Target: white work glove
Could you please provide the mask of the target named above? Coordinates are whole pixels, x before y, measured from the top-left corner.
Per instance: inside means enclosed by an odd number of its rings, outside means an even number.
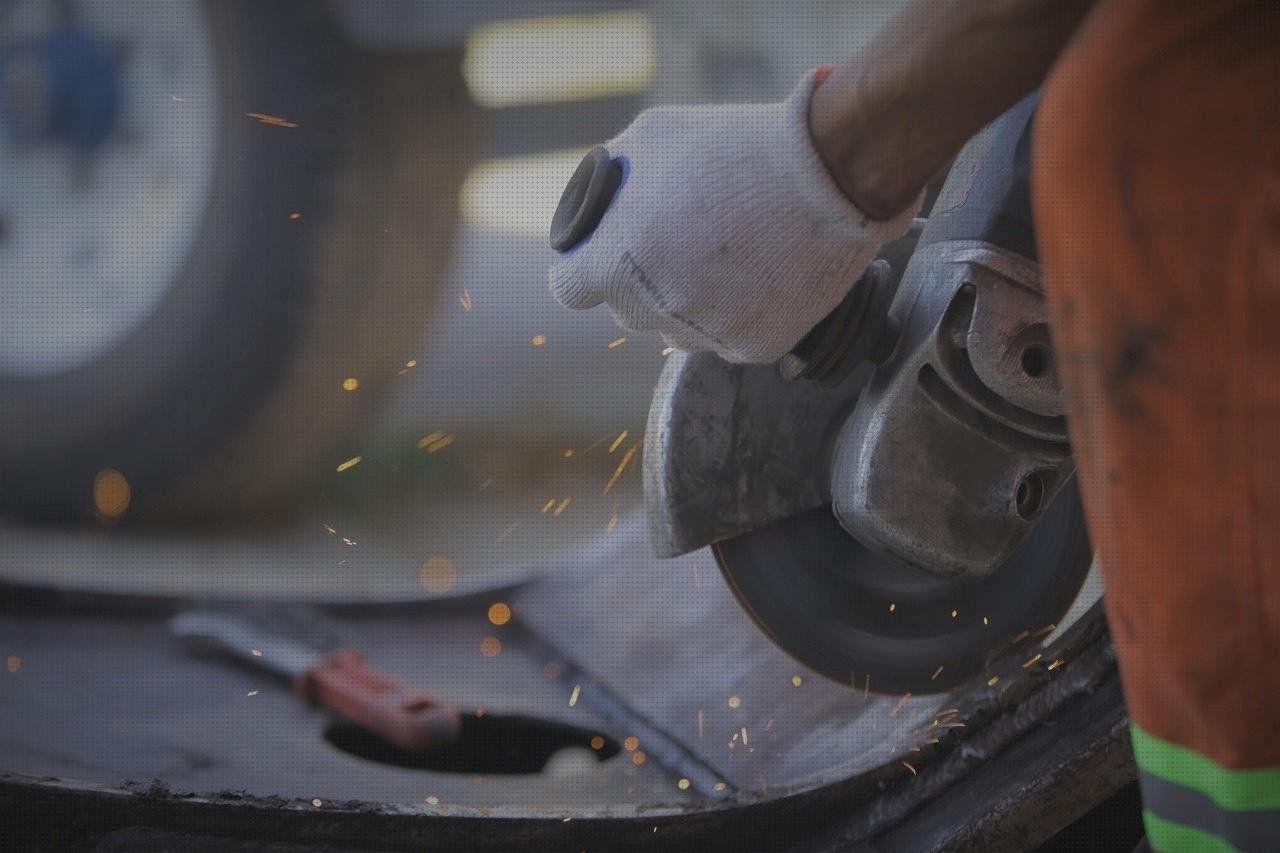
[[[905,234],[919,205],[912,206],[890,221],[871,221],[855,207],[831,177],[812,141],[808,124],[809,101],[816,84],[810,74],[786,101],[773,104],[659,108],[646,111],[606,146],[612,158],[624,160],[623,183],[593,235],[551,264],[550,290],[569,309],[587,309],[606,302],[617,324],[629,330],[656,330],[679,349],[715,352],[730,362],[765,363],[781,358],[838,305],[882,245]]]

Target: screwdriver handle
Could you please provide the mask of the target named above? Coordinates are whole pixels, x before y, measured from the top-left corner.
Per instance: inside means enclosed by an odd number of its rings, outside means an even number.
[[[360,652],[352,648],[330,652],[294,680],[295,692],[311,705],[331,709],[395,745],[408,750],[421,751],[447,744],[456,739],[461,725],[460,714],[456,708],[441,703],[433,697],[369,666]]]
[[[623,170],[621,162],[612,158],[604,146],[596,145],[583,159],[566,185],[553,216],[550,232],[550,246],[560,253],[566,253],[593,233],[621,185]]]

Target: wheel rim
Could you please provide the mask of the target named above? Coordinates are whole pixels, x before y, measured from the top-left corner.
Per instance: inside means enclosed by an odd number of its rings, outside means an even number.
[[[197,0],[176,0],[159,5],[135,0],[86,0],[60,3],[26,0],[0,8],[0,225],[0,375],[33,380],[73,370],[100,358],[144,323],[174,283],[197,235],[212,182],[216,152],[217,94],[212,38]]]

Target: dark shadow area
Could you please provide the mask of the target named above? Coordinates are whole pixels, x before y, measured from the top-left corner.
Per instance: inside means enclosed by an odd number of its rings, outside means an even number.
[[[518,775],[540,773],[554,754],[564,749],[574,747],[591,751],[599,762],[606,760],[620,752],[620,745],[606,735],[570,725],[521,716],[500,716],[465,714],[458,740],[446,748],[425,752],[414,752],[393,746],[367,730],[349,722],[336,722],[325,730],[325,739],[338,749],[363,759],[398,767],[465,774],[489,774]]]

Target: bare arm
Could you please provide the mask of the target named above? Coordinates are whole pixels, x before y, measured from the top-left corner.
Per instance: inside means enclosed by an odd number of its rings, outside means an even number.
[[[888,219],[911,203],[931,176],[948,161],[973,134],[1039,85],[1095,0],[912,0],[890,21],[863,52],[835,70],[816,90],[810,106],[810,127],[817,149],[839,185],[862,211],[875,219]]]

